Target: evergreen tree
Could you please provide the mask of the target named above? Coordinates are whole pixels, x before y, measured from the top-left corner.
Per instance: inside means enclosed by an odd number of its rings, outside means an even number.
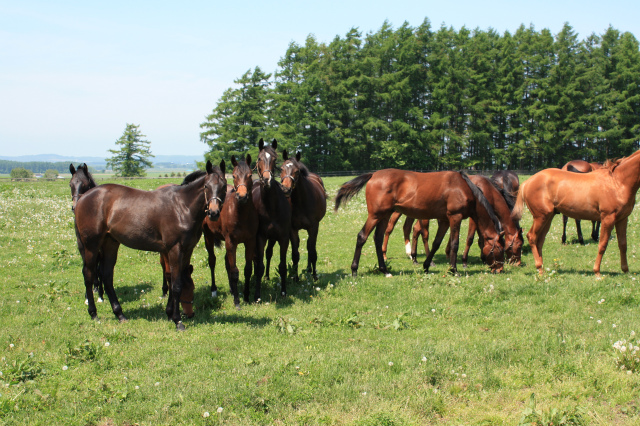
[[[129,177],[140,177],[146,175],[145,169],[153,166],[148,157],[155,157],[151,154],[150,147],[150,142],[142,139],[146,136],[140,133],[139,125],[127,124],[122,136],[116,141],[116,145],[122,146],[119,150],[108,150],[114,155],[105,162],[115,171],[116,176]]]

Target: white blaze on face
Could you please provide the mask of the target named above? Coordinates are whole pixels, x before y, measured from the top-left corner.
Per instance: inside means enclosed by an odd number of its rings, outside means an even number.
[[[265,154],[267,160],[271,159],[270,158],[270,155],[267,151]]]

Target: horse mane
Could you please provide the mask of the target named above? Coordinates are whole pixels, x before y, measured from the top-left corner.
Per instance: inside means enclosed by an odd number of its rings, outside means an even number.
[[[469,178],[465,173],[460,171],[460,174],[466,182],[471,190],[473,194],[476,198],[486,210],[493,223],[495,228],[498,233],[502,232],[502,227],[500,222],[495,213],[493,208],[484,195],[480,188],[473,184]]]
[[[206,171],[200,170],[196,170],[188,175],[184,178],[182,184],[181,182],[181,186],[187,185],[194,182],[195,181],[199,178],[206,174]]]
[[[604,163],[602,168],[607,169],[611,172],[613,172],[622,162],[631,157],[621,157],[623,158],[609,159],[607,159]]]
[[[89,181],[89,189],[93,188],[98,186],[90,172],[89,173],[88,168],[85,173],[86,176]]]
[[[505,201],[510,211],[513,211],[515,204],[515,197],[513,194],[512,190],[507,189],[505,184],[502,188],[492,179],[488,179],[497,191],[501,194]]]

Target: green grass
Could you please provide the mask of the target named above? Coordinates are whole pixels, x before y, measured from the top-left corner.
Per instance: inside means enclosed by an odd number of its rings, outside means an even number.
[[[491,276],[480,262],[477,245],[471,249],[469,267],[457,276],[446,274],[446,259],[440,250],[429,275],[406,260],[399,226],[389,240],[391,279],[377,273],[372,237],[364,247],[358,278],[351,278],[350,269],[356,237],[366,218],[364,192],[335,214],[332,202],[321,227],[318,247],[320,280],[314,283],[304,273],[300,283],[289,283],[289,297],[280,298],[276,278],[264,283],[262,304],[243,304],[240,312],[234,308],[220,252],[217,273],[221,298],[211,301],[206,253],[202,240],[192,260],[196,285],[195,319],[185,321],[187,331],[179,334],[165,316],[158,255],[121,248],[115,272],[115,287],[129,322],[119,324],[107,303],[98,304],[98,320],[91,321],[84,303],[81,261],[77,252],[68,182],[0,182],[0,276],[4,277],[0,301],[0,424],[145,425],[171,424],[288,425],[504,425],[529,424],[631,425],[640,423],[640,373],[633,358],[613,348],[615,341],[639,339],[631,331],[640,332],[637,245],[640,228],[636,211],[629,223],[629,274],[620,273],[619,254],[615,237],[610,243],[602,265],[603,279],[597,280],[591,272],[598,245],[578,246],[573,222],[569,226],[569,245],[561,246],[561,220],[556,217],[544,249],[546,274],[539,278],[527,243],[522,268],[508,266],[504,274]],[[129,180],[125,183],[149,190],[165,183],[166,179]],[[331,196],[347,178],[329,178],[324,181]],[[306,267],[306,248],[302,241],[301,265]],[[522,225],[528,229],[532,218],[526,211]]]

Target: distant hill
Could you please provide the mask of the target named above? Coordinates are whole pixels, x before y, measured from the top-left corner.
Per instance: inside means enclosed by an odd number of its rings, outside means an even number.
[[[0,156],[0,160],[10,161],[20,163],[19,167],[24,167],[23,164],[38,162],[47,163],[66,163],[66,169],[68,174],[68,164],[72,163],[76,165],[84,163],[96,169],[104,169],[106,166],[106,158],[100,157],[84,157],[66,156],[54,154],[33,154],[35,155],[12,156]],[[166,169],[195,169],[197,160],[203,162],[204,154],[194,155],[155,155],[151,160],[155,168]]]

